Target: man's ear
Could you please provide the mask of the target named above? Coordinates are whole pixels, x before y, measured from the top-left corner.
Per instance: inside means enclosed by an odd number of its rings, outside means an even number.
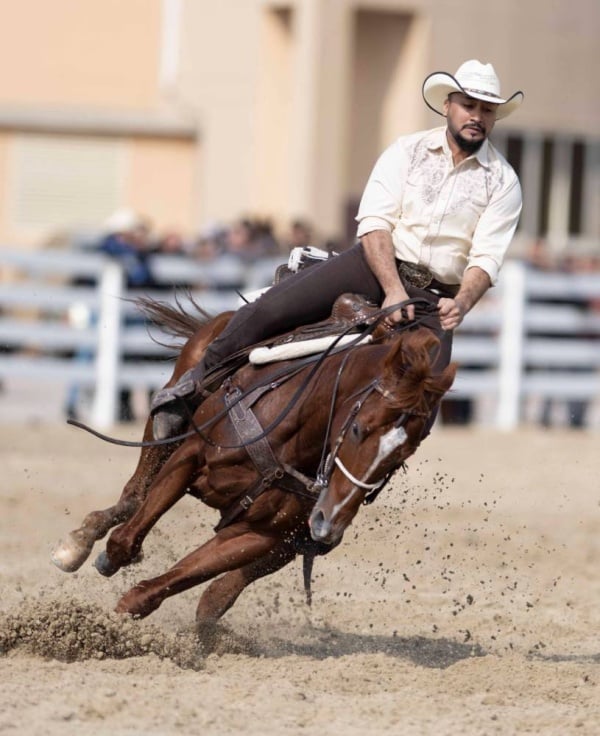
[[[449,97],[447,97],[444,102],[443,105],[443,114],[446,118],[447,117],[450,101]]]

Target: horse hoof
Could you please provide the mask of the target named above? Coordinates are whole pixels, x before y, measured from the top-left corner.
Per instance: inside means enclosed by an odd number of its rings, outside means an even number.
[[[159,607],[162,601],[151,596],[148,592],[145,581],[143,581],[123,595],[114,609],[116,613],[129,615],[136,619],[145,618]]]
[[[93,546],[93,542],[86,544],[82,544],[80,540],[76,539],[73,534],[69,534],[66,540],[61,540],[51,555],[51,560],[54,565],[64,572],[72,573],[79,569],[87,559]]]
[[[109,577],[115,574],[119,570],[119,566],[111,563],[106,552],[107,551],[102,551],[97,557],[94,563],[94,565],[98,572],[104,576]]]

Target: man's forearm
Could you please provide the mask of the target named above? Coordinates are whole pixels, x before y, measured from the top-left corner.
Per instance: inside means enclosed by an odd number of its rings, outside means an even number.
[[[458,293],[455,299],[464,315],[472,309],[490,287],[491,283],[489,275],[483,270],[475,266],[466,270]]]
[[[398,274],[396,266],[394,249],[391,234],[384,230],[375,230],[363,236],[361,240],[368,265],[377,279],[385,295],[381,305],[384,310],[408,300],[408,295]],[[409,320],[415,319],[414,305],[409,305],[405,310],[405,315],[399,310],[395,311],[387,317],[386,321],[390,324],[403,321],[405,317]]]
[[[379,282],[386,296],[401,292],[404,290],[396,269],[394,249],[391,234],[384,230],[375,230],[363,236],[361,240],[368,265]]]

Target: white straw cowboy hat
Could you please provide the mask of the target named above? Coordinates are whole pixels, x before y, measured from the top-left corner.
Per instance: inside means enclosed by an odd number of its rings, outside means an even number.
[[[137,213],[130,209],[126,208],[122,208],[115,211],[104,221],[103,226],[104,231],[109,234],[130,232],[144,225],[143,219]]]
[[[461,92],[471,97],[498,105],[496,118],[500,119],[506,117],[516,110],[522,103],[524,96],[523,91],[518,91],[508,98],[502,98],[500,91],[500,83],[492,64],[483,64],[477,60],[468,60],[461,65],[454,76],[445,72],[436,72],[429,75],[425,80],[423,84],[422,94],[427,105],[438,114],[443,115],[443,106],[445,101],[452,92]]]

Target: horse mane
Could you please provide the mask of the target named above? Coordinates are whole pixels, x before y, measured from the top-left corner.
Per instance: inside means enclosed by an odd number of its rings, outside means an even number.
[[[151,323],[178,340],[187,340],[193,335],[204,325],[214,317],[198,304],[189,290],[184,293],[186,301],[194,307],[195,313],[190,313],[182,303],[181,297],[175,292],[175,306],[146,296],[137,298],[133,300],[140,311]],[[166,345],[171,348],[179,345]]]
[[[403,333],[393,344],[384,362],[384,382],[390,394],[389,404],[392,409],[424,414],[428,414],[452,384],[456,371],[456,364],[451,364],[439,375],[432,375],[432,367],[439,349],[439,340],[429,329],[419,329]]]

